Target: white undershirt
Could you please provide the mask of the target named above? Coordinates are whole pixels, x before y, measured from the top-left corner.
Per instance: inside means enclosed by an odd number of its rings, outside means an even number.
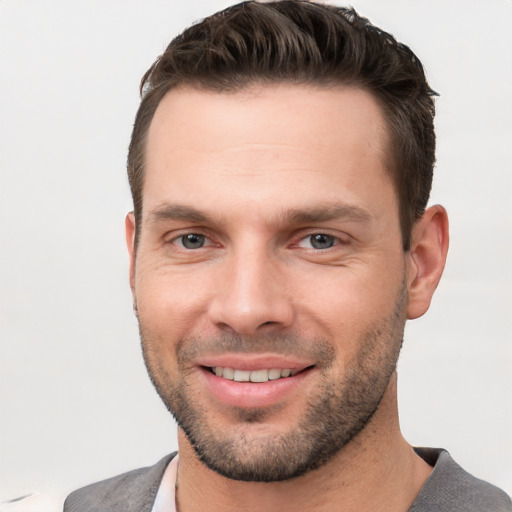
[[[176,512],[176,485],[178,462],[178,455],[176,455],[169,464],[166,469],[158,490],[153,507],[151,512]]]

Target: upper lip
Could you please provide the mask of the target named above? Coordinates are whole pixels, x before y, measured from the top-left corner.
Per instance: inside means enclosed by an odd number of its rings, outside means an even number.
[[[313,362],[294,357],[271,354],[232,354],[227,354],[211,356],[205,356],[198,359],[197,364],[204,367],[217,367],[239,369],[237,370],[253,371],[267,369],[279,369],[302,370],[315,364]]]

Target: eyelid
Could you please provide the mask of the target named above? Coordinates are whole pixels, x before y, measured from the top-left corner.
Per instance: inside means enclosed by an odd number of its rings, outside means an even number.
[[[324,252],[340,245],[346,245],[350,242],[351,238],[348,234],[339,232],[335,233],[328,229],[323,229],[313,228],[305,232],[301,232],[295,239],[296,241],[291,245],[313,251],[317,251]],[[300,246],[301,243],[314,235],[324,235],[333,238],[335,241],[332,247],[322,249],[317,249],[313,247],[306,248]]]
[[[185,248],[179,241],[183,237],[191,234],[200,235],[205,238],[205,245],[200,248],[207,247],[213,247],[222,245],[222,244],[214,241],[213,237],[209,234],[209,230],[202,228],[188,227],[167,233],[162,237],[165,244],[178,245],[181,249],[189,251],[190,249]],[[312,228],[307,230],[302,230],[294,236],[291,246],[299,246],[300,243],[312,236],[321,234],[332,238],[336,241],[331,248],[340,245],[348,245],[352,239],[350,235],[344,232],[338,232],[334,233],[329,229]],[[316,249],[311,246],[310,250],[315,251],[325,251],[328,249]]]
[[[164,243],[168,244],[177,245],[182,249],[187,250],[191,250],[184,247],[182,243],[178,243],[182,238],[188,235],[199,235],[205,237],[205,245],[202,247],[207,247],[214,246],[215,244],[212,239],[212,237],[207,234],[206,230],[199,228],[185,228],[180,230],[176,230],[170,233],[168,233],[163,237]]]

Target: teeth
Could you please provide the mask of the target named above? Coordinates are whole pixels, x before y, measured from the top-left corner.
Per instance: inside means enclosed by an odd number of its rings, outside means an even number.
[[[250,372],[250,381],[253,382],[267,382],[269,379],[269,371],[264,369],[265,370],[261,370],[255,371]]]
[[[236,370],[231,368],[213,367],[212,370],[215,375],[229,380],[233,380],[239,382],[265,382],[295,375],[300,372],[299,370],[283,369],[265,369],[253,371]]]
[[[269,380],[275,380],[281,378],[281,370],[279,369],[271,369],[270,371],[269,369],[268,376]]]
[[[221,372],[221,377],[222,375],[225,379],[232,380],[234,379],[234,370],[230,368],[223,368],[225,369],[220,368]],[[223,369],[223,373],[222,371]]]
[[[240,382],[249,382],[251,373],[250,371],[234,370],[234,378],[233,380]]]

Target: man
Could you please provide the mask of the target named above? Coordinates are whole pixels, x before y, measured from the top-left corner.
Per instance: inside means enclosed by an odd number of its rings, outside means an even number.
[[[131,262],[130,279],[146,365],[154,385],[179,426],[179,455],[166,456],[155,467],[137,470],[75,492],[66,500],[65,511],[326,510],[468,510],[511,510],[510,500],[504,492],[467,474],[442,450],[412,448],[402,437],[398,423],[396,366],[406,321],[425,314],[443,270],[448,247],[448,219],[442,206],[427,207],[435,155],[433,92],[427,84],[421,64],[412,52],[350,10],[304,2],[244,3],[205,19],[175,39],[142,79],[142,99],[131,139],[128,168],[135,209],[125,220]]]

